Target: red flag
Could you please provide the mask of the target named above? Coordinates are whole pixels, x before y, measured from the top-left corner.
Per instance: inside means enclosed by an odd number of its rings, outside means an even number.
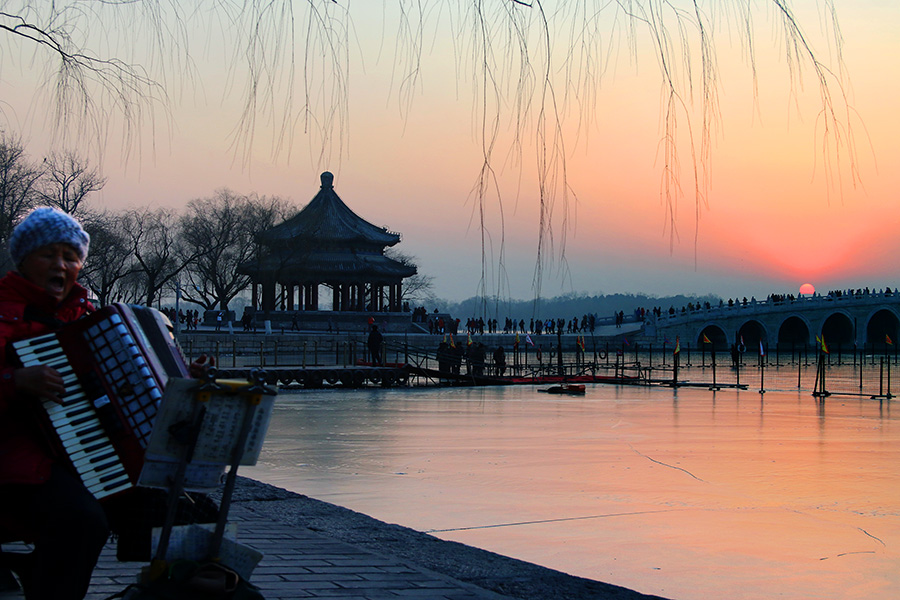
[[[680,345],[680,339],[681,338],[677,337],[676,338],[675,346],[673,354],[679,354],[681,350]]]
[[[703,343],[708,343],[706,344],[712,343],[706,334],[703,334],[703,338],[702,339]]]
[[[885,334],[885,343],[888,345],[893,345],[893,341],[892,340],[888,334]]]

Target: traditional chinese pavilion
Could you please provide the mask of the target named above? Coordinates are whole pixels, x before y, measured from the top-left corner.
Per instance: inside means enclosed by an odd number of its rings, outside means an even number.
[[[275,311],[294,313],[320,310],[319,286],[330,288],[332,312],[400,312],[402,308],[402,281],[416,273],[416,268],[385,256],[384,250],[401,242],[400,234],[372,224],[356,215],[340,198],[334,190],[332,173],[324,172],[321,176],[321,188],[314,198],[295,216],[262,233],[258,238],[261,248],[257,259],[241,266],[241,271],[252,277],[252,303],[254,308],[269,314]]]

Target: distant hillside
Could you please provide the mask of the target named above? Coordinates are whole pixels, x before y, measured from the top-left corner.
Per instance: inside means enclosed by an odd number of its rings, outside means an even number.
[[[641,308],[648,310],[658,307],[666,312],[671,306],[678,310],[689,303],[695,304],[708,302],[717,306],[722,298],[713,295],[697,296],[676,295],[660,297],[642,294],[611,294],[607,295],[581,296],[569,295],[537,300],[509,300],[485,299],[474,297],[459,302],[437,301],[437,308],[463,320],[469,317],[497,318],[501,321],[508,317],[518,320],[536,318],[546,319],[553,318],[569,319],[587,314],[594,314],[600,318],[612,316],[620,311],[628,315]]]

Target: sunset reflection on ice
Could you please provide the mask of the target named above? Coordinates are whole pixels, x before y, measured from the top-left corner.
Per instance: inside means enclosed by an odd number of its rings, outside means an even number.
[[[900,512],[897,501],[900,430],[889,401],[829,398],[822,408],[808,393],[687,390],[589,385],[586,397],[550,397],[532,388],[304,392],[280,394],[260,464],[241,473],[304,494],[436,535],[582,576],[680,600],[716,598],[893,598],[900,587]]]

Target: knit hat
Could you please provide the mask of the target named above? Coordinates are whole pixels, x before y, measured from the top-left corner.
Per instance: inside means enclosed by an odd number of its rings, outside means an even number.
[[[57,209],[49,207],[42,207],[34,210],[14,228],[9,240],[9,252],[17,268],[29,253],[43,246],[56,243],[66,243],[74,248],[82,261],[86,260],[90,241],[90,236],[81,226],[78,221],[67,214]]]

